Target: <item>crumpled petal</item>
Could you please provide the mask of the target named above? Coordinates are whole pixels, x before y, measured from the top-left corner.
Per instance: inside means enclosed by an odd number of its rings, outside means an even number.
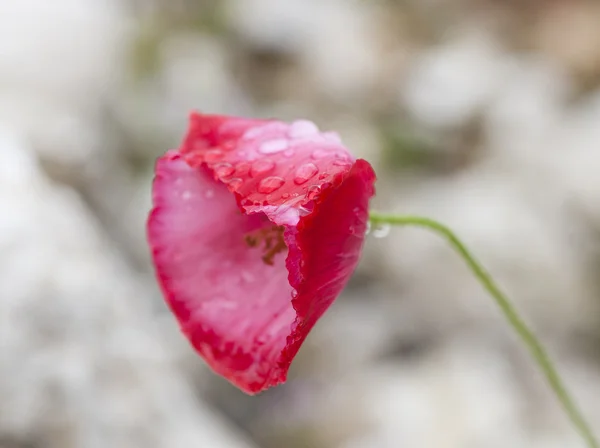
[[[278,121],[192,114],[187,136],[179,149],[170,151],[158,160],[153,188],[153,208],[148,221],[148,238],[158,279],[166,300],[191,344],[213,369],[250,395],[285,381],[290,364],[310,330],[343,289],[353,272],[360,257],[368,219],[368,203],[374,192],[375,174],[367,161],[354,159],[334,133],[321,133],[313,123],[301,120],[289,124]]]

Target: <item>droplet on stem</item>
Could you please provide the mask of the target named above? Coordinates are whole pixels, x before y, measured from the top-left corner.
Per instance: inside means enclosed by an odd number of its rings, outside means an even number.
[[[378,224],[373,230],[372,232],[374,237],[377,238],[383,238],[389,235],[391,228],[389,224]]]

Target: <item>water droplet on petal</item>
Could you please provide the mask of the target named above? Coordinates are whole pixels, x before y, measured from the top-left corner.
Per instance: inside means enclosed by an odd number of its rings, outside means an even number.
[[[310,214],[310,210],[302,206],[301,205],[298,209],[299,215],[301,217],[308,216],[306,215]]]
[[[382,224],[377,226],[373,229],[373,236],[376,238],[383,238],[389,235],[390,231],[390,225],[386,224]]]
[[[207,162],[214,162],[222,158],[224,154],[222,150],[218,149],[213,149],[206,151],[204,154],[204,160]]]
[[[261,180],[258,186],[258,191],[264,194],[268,194],[273,192],[280,188],[285,182],[281,177],[271,176],[272,177],[267,177]]]
[[[264,131],[263,126],[258,126],[248,129],[243,135],[243,139],[246,140],[250,140],[260,136],[260,135],[264,133]]]
[[[243,177],[247,175],[250,171],[251,167],[250,163],[246,162],[239,162],[235,167],[235,171],[236,175]]]
[[[318,134],[319,130],[317,126],[313,123],[307,120],[297,120],[292,123],[288,132],[289,138],[297,138],[309,136],[313,135]]]
[[[283,193],[282,195],[282,199],[288,199],[290,196],[290,194],[288,193]]]
[[[298,291],[296,289],[292,289],[291,295],[292,299],[294,299],[298,297]]]
[[[280,152],[288,149],[288,141],[284,139],[275,139],[273,140],[269,140],[262,143],[259,148],[259,152],[266,154],[271,154]]]
[[[181,196],[183,200],[188,200],[192,197],[192,193],[189,191],[187,190],[183,192]]]
[[[219,177],[226,177],[232,174],[235,170],[233,166],[229,163],[224,162],[214,166],[214,170],[215,174]]]
[[[316,196],[320,193],[321,189],[322,188],[318,185],[313,185],[308,188],[307,195],[308,199],[311,200],[315,199]]]
[[[273,170],[275,166],[274,162],[270,160],[259,160],[254,162],[250,172],[251,176],[255,177],[260,175],[265,174]]]
[[[240,187],[243,182],[241,178],[231,178],[227,183],[228,187],[235,190]]]
[[[326,150],[322,149],[318,149],[314,151],[313,152],[311,156],[314,159],[321,159],[331,154],[331,151]]]
[[[287,149],[284,153],[283,152],[284,156],[288,157],[292,157],[295,153],[296,152],[292,149]]]
[[[205,191],[204,196],[208,199],[210,199],[214,197],[214,190],[210,189],[209,189]]]
[[[295,174],[294,181],[297,185],[301,185],[305,183],[309,180],[315,175],[317,174],[318,170],[317,166],[312,163],[306,163],[297,168]]]
[[[319,180],[321,180],[325,179],[328,175],[327,173],[321,173],[319,176]]]
[[[340,166],[345,166],[345,167],[353,165],[352,164],[352,162],[348,160],[340,159],[333,161],[333,165]]]

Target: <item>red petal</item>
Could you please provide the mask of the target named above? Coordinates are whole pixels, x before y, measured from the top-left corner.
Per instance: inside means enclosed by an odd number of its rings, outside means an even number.
[[[289,125],[281,122],[210,116],[192,115],[189,132],[180,150],[170,152],[158,161],[153,191],[154,207],[148,222],[148,234],[158,278],[167,301],[192,344],[214,370],[248,393],[255,393],[284,381],[291,362],[311,328],[339,294],[349,279],[359,259],[368,219],[368,202],[374,191],[375,173],[365,160],[354,161],[335,134],[322,134],[311,122],[301,121]],[[273,266],[264,263],[260,248],[250,248],[243,238],[250,232],[274,226],[284,226],[287,249],[273,257]]]

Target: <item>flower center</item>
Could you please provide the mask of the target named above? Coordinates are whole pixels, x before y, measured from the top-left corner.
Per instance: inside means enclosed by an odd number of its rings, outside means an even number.
[[[263,262],[268,265],[273,265],[275,255],[286,250],[287,248],[284,239],[284,226],[271,226],[246,234],[244,238],[247,245],[252,248],[258,247],[264,242],[263,251],[264,253],[262,257]]]

